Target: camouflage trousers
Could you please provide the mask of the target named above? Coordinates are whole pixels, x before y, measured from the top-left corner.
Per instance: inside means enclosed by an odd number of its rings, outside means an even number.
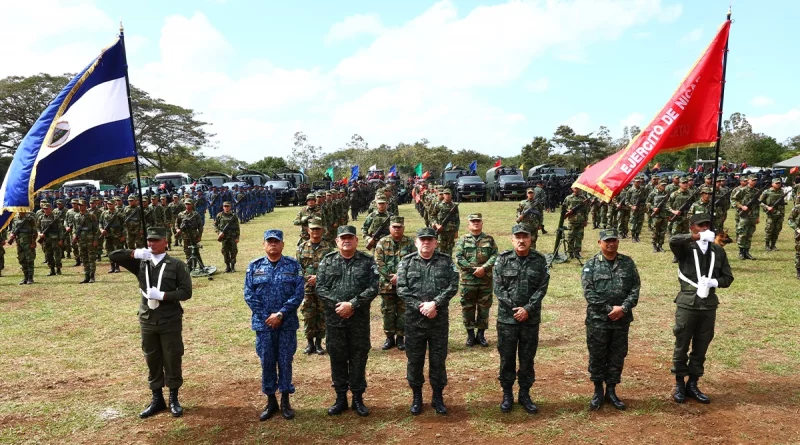
[[[274,395],[276,390],[282,393],[294,394],[295,390],[292,380],[292,369],[293,359],[297,346],[296,329],[281,329],[274,330],[256,331],[255,350],[260,359],[262,367],[262,392],[267,395]]]
[[[749,249],[751,246],[752,237],[755,231],[757,223],[756,222],[756,218],[740,217],[736,230],[738,247],[744,249]]]
[[[570,221],[568,227],[569,233],[567,236],[567,244],[569,249],[569,253],[579,253],[582,249],[582,243],[584,236],[584,222],[574,222]]]
[[[225,263],[235,264],[237,259],[238,251],[238,245],[234,238],[224,238],[221,243],[221,252]]]
[[[535,381],[534,361],[538,346],[540,324],[513,324],[497,323],[497,346],[500,357],[500,366],[498,379],[503,388],[513,387],[516,378],[519,383],[519,389],[524,390],[530,389]],[[519,357],[519,368],[517,368],[517,357]]]
[[[603,229],[607,228],[608,222],[608,206],[606,205],[603,205],[599,206],[599,223],[600,227],[605,228]]]
[[[800,236],[796,233],[794,233],[795,239],[795,267],[796,269],[800,269],[800,240]],[[0,270],[2,270],[2,259],[0,259]]]
[[[643,227],[645,216],[644,210],[637,209],[636,211],[632,211],[630,221],[631,229],[631,233],[637,236],[641,234]]]
[[[104,239],[106,252],[110,253],[114,251],[125,247],[125,242],[121,240],[124,238],[122,232],[118,231],[109,231],[107,235]]]
[[[671,235],[673,235],[689,233],[689,219],[683,216],[679,216],[673,221],[668,223],[668,229]]]
[[[591,215],[592,225],[595,226],[599,226],[600,224],[600,206],[596,205],[595,205],[591,207]]]
[[[765,214],[765,242],[770,243],[774,243],[776,242],[781,231],[783,226],[783,214],[774,214],[774,211],[773,214]]]
[[[727,219],[727,212],[723,212],[721,213],[715,213],[714,222],[714,229],[715,233],[719,234],[722,231],[724,231],[724,226]]]
[[[587,326],[586,328],[589,359],[588,371],[592,382],[604,382],[608,384],[620,384],[625,358],[628,351],[628,343],[629,325],[623,328],[611,329],[601,327]]]
[[[305,337],[309,339],[323,336],[325,332],[324,305],[315,292],[315,288],[305,290],[303,302],[300,309],[303,316],[304,330]]]
[[[96,267],[96,246],[92,245],[94,241],[93,237],[88,239],[79,239],[77,243],[79,247],[79,253],[82,265],[83,265],[84,273],[90,275],[95,273]]]
[[[32,237],[26,234],[21,234],[15,241],[17,248],[17,255],[19,263],[23,272],[31,275],[32,277],[34,270],[34,266],[36,255],[36,244]]]
[[[5,253],[5,248],[2,246],[0,246],[0,271],[4,270],[4,265],[5,265],[4,261]]]
[[[191,256],[191,251],[190,247],[197,245],[200,241],[201,238],[199,233],[192,233],[182,232],[181,235],[182,244],[184,253],[187,261]],[[197,255],[199,256],[199,251],[197,251]]]
[[[478,285],[461,283],[460,290],[460,300],[462,311],[463,322],[466,329],[487,329],[489,321],[490,309],[493,303],[492,284]]]
[[[443,389],[447,384],[446,360],[448,351],[449,323],[443,321],[440,325],[429,328],[422,328],[412,325],[407,326],[406,333],[407,379],[411,387],[421,387],[425,382],[423,370],[424,368],[426,351],[428,351],[429,367],[428,374],[431,387],[435,389]]]
[[[673,364],[671,372],[677,376],[684,377],[688,375],[698,377],[704,376],[704,365],[707,351],[714,336],[716,310],[694,310],[677,307],[673,331],[675,338],[675,345],[672,358]]]
[[[172,225],[167,223],[166,228],[166,234],[168,243],[167,246],[167,250],[169,250],[173,243],[173,232]]]
[[[72,248],[71,241],[71,237],[69,234],[65,234],[62,239],[63,243],[62,244],[62,256],[65,254],[69,256],[71,256]]]
[[[621,236],[627,236],[629,231],[629,227],[631,216],[631,209],[620,209],[618,212],[618,230]]]
[[[366,376],[366,366],[370,348],[370,328],[369,323],[341,327],[333,327],[327,324],[326,329],[326,344],[330,360],[331,368],[332,385],[336,392],[346,392],[348,389],[354,393],[363,393],[367,387]]]
[[[606,226],[609,228],[615,228],[618,226],[619,216],[619,212],[615,205],[609,203],[607,212],[608,212],[607,222]]]
[[[667,219],[662,217],[657,217],[653,219],[652,243],[655,245],[662,246],[665,241],[665,237],[667,226]]]
[[[442,231],[438,236],[438,250],[442,253],[448,255],[452,255],[453,250],[455,242],[455,238],[457,233],[453,231]]]
[[[404,336],[405,328],[405,302],[402,298],[398,297],[396,293],[381,293],[381,311],[383,318],[383,330],[386,335],[393,335]]]
[[[136,227],[128,227],[126,230],[126,238],[127,248],[132,250],[134,249],[146,247],[145,241],[139,225],[134,226]]]
[[[76,259],[80,258],[79,243],[80,242],[71,242],[72,252],[74,258]]]
[[[62,250],[61,246],[59,246],[60,238],[58,237],[53,238],[53,237],[46,236],[43,241],[43,248],[46,260],[49,267],[53,267],[62,268],[62,260],[61,256]]]

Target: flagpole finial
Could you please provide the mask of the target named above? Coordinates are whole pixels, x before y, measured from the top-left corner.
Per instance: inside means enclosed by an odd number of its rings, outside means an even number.
[[[729,5],[729,8],[727,12],[727,20],[731,20],[732,10],[732,5]]]
[[[119,30],[121,34],[122,32],[123,34],[124,30],[122,19],[120,19],[119,26]]]

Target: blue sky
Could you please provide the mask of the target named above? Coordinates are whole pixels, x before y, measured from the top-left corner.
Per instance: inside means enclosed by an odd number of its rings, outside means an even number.
[[[216,134],[217,148],[206,150],[209,155],[228,154],[250,162],[267,155],[288,156],[294,131],[305,131],[310,142],[329,151],[344,145],[356,132],[373,145],[412,142],[423,138],[456,149],[474,149],[491,155],[512,156],[535,135],[549,136],[563,122],[586,134],[605,124],[618,137],[624,125],[643,125],[661,108],[725,18],[727,1],[618,0],[534,1],[292,1],[206,0],[184,1],[37,0],[6,5],[0,20],[0,40],[17,44],[0,46],[0,76],[77,71],[114,38],[120,17],[125,23],[132,83],[161,98],[200,111]],[[800,133],[800,88],[796,87],[798,27],[791,20],[800,15],[800,2],[735,1],[724,112],[745,112],[755,129],[782,140]]]

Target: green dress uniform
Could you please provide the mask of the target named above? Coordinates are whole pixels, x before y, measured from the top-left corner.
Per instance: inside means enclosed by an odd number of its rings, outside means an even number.
[[[226,267],[226,272],[234,272],[238,251],[238,242],[240,235],[240,227],[239,220],[235,213],[231,211],[225,212],[218,212],[214,220],[214,228],[218,235],[218,240],[221,244],[221,251]],[[230,202],[224,201],[223,206],[227,205],[230,206]]]
[[[549,286],[550,276],[546,264],[546,257],[531,248],[527,256],[521,257],[513,250],[507,250],[500,254],[495,265],[493,274],[494,288],[498,301],[497,318],[498,352],[500,356],[499,381],[504,393],[504,399],[508,396],[513,402],[512,390],[516,379],[519,386],[519,402],[531,413],[538,411],[530,400],[529,390],[535,381],[534,361],[538,347],[541,316],[541,305]],[[529,315],[525,321],[521,322],[514,319],[514,308],[524,308]],[[509,412],[512,405],[508,405],[506,409],[500,408]],[[519,367],[517,368],[517,357],[519,357]]]
[[[681,402],[687,390],[692,394],[692,389],[696,389],[697,380],[704,375],[704,365],[708,348],[714,336],[716,310],[719,303],[715,288],[728,288],[734,280],[725,250],[712,242],[692,241],[692,234],[679,234],[670,237],[670,247],[678,260],[680,290],[675,298],[676,308],[674,329],[675,345],[672,359],[673,365],[671,371],[676,377],[676,401]],[[710,286],[706,297],[700,297],[698,288],[699,282],[698,270],[700,275],[717,281]],[[694,215],[693,222],[703,219],[705,215]],[[684,378],[689,375],[689,387],[685,386]],[[708,221],[707,214],[704,219]]]
[[[398,296],[404,299],[406,308],[405,319],[407,370],[407,379],[412,390],[421,398],[421,389],[425,381],[423,374],[426,350],[429,356],[429,378],[433,393],[432,403],[441,407],[436,409],[438,413],[446,413],[443,402],[443,389],[447,384],[446,361],[448,350],[449,328],[449,302],[458,290],[458,271],[450,256],[437,250],[430,259],[426,260],[416,252],[403,257],[398,267]],[[428,318],[420,312],[420,304],[435,301],[437,313],[434,318]],[[418,231],[417,237],[434,237],[435,231],[430,228],[423,228]]]
[[[771,187],[763,192],[760,197],[760,208],[764,211],[765,219],[765,245],[767,251],[777,250],[776,243],[783,226],[783,221],[785,213],[786,201],[782,188],[780,188],[781,182],[780,178],[775,178],[772,182],[773,185],[778,184],[778,188]],[[771,211],[768,209],[772,207]]]
[[[324,256],[317,271],[317,293],[324,303],[325,308],[326,342],[331,365],[332,383],[338,398],[334,407],[340,408],[343,400],[346,408],[346,394],[349,389],[353,393],[354,404],[363,405],[363,394],[367,386],[365,371],[370,348],[370,306],[373,299],[377,296],[379,276],[374,259],[368,254],[358,251],[349,259],[343,257],[337,250]],[[351,317],[345,319],[336,313],[336,305],[341,302],[350,302],[354,311]],[[341,226],[338,231],[338,235],[346,234],[356,236],[356,229],[352,226]],[[360,415],[367,415],[368,411],[365,406],[363,411],[358,410]],[[341,409],[329,411],[329,414],[339,414]]]
[[[11,222],[10,231],[13,238],[9,237],[9,242],[16,242],[17,250],[17,257],[23,273],[23,280],[18,284],[33,284],[33,279],[36,254],[36,239],[38,232],[37,223],[34,214],[30,213],[22,214],[18,213]]]
[[[397,286],[391,283],[391,276],[397,274],[400,261],[403,257],[416,251],[414,240],[405,235],[397,242],[390,234],[380,239],[375,247],[374,258],[380,275],[379,286],[379,292],[381,299],[381,311],[383,319],[383,329],[387,339],[383,349],[389,349],[396,344],[402,351],[405,347],[404,337],[405,333],[405,301],[397,295]],[[392,216],[392,224],[404,224],[404,217]],[[397,339],[395,344],[395,334]]]
[[[153,287],[164,293],[161,301],[155,302],[142,295],[138,312],[142,349],[148,369],[148,384],[153,393],[154,401],[164,403],[162,392],[164,385],[170,389],[170,402],[177,401],[177,391],[183,384],[182,369],[182,357],[184,353],[184,346],[182,336],[182,321],[183,309],[180,302],[192,298],[192,282],[187,265],[182,261],[165,254],[161,261],[154,265],[152,260],[142,260],[134,258],[132,250],[122,249],[112,252],[109,256],[110,261],[118,264],[137,276],[139,291],[143,294]],[[148,238],[154,235],[166,237],[165,228],[150,228],[148,232]],[[173,407],[173,416],[177,412]]]
[[[484,331],[488,328],[490,309],[493,302],[492,295],[493,287],[492,276],[493,270],[498,254],[498,249],[494,239],[491,235],[482,232],[477,235],[468,233],[459,238],[455,248],[455,261],[460,272],[460,301],[464,326],[468,333],[468,346],[473,346],[475,342],[474,329],[478,330],[477,341],[483,346],[489,346],[484,336]],[[483,277],[477,277],[472,274],[480,267],[484,267],[485,273]],[[469,219],[482,219],[482,214],[470,214]],[[532,233],[538,230],[537,226],[527,226]]]
[[[300,310],[303,316],[304,333],[308,341],[305,353],[310,354],[314,351],[321,355],[325,353],[320,344],[325,333],[325,317],[324,306],[317,293],[317,284],[310,284],[309,279],[317,276],[319,264],[324,256],[333,251],[334,247],[324,240],[316,244],[309,239],[300,244],[297,249],[297,258],[302,268],[305,281],[303,302]],[[322,227],[322,220],[318,216],[309,221],[312,226]]]
[[[788,224],[791,229],[793,229],[793,236],[795,244],[795,259],[794,263],[796,270],[798,279],[800,279],[800,202],[797,202],[794,206],[788,218]]]

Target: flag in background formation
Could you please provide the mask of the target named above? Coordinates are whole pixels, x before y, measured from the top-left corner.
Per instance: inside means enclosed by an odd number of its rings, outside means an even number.
[[[633,180],[633,179],[658,153],[678,151],[689,148],[715,146],[718,134],[718,125],[722,87],[723,59],[728,39],[731,21],[725,20],[715,37],[676,91],[671,99],[646,127],[621,151],[595,164],[581,174],[573,185],[603,200],[608,202]]]
[[[520,171],[523,171],[524,169],[525,164],[523,163],[522,163],[519,168]]]
[[[334,176],[334,167],[332,166],[326,170],[326,176],[330,177],[332,180]]]
[[[495,162],[494,167],[498,167],[502,166],[502,159],[499,159]]]
[[[469,165],[469,171],[473,173],[477,171],[477,160],[473,160]]]
[[[444,170],[448,170],[452,168],[452,162],[447,162],[449,163],[445,166]]]
[[[121,36],[115,43],[106,49],[85,68],[74,77],[50,103],[23,139],[16,151],[0,190],[0,203],[2,210],[0,217],[0,229],[7,225],[13,212],[33,210],[35,192],[93,170],[112,165],[133,162],[136,155],[129,102],[126,75],[127,66],[123,40]]]
[[[356,181],[358,178],[360,170],[358,165],[356,165],[351,167],[351,172],[350,181]]]
[[[374,164],[373,165],[369,167],[368,171],[373,171],[377,170],[377,166],[378,165]]]
[[[396,165],[392,165],[389,170],[388,175],[389,176],[396,176],[397,174],[397,170]]]
[[[423,173],[423,168],[422,163],[418,163],[415,167],[415,173],[418,177],[422,177]]]

